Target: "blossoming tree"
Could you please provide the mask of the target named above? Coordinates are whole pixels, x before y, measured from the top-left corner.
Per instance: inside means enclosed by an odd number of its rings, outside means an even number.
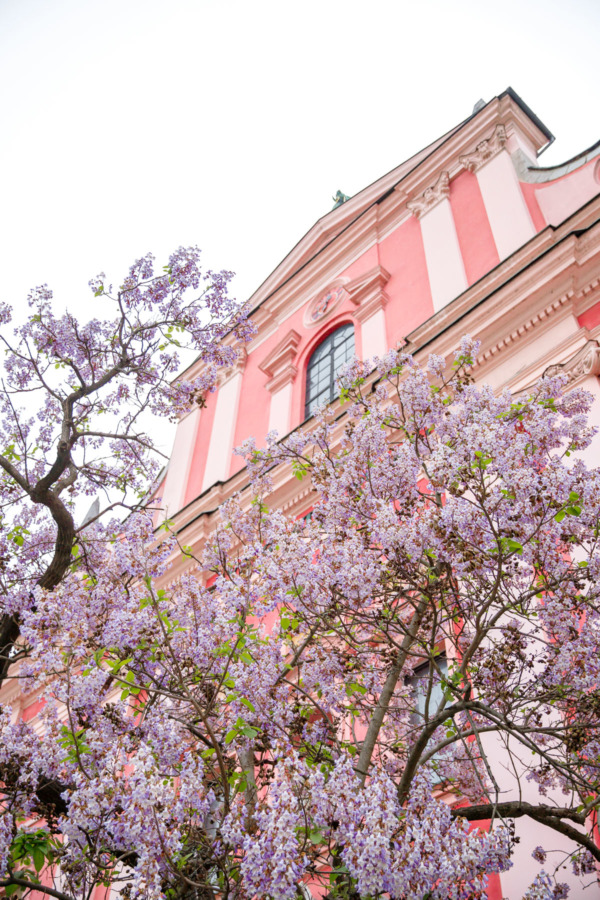
[[[7,535],[4,602],[21,635],[17,652],[23,689],[42,693],[45,703],[36,729],[3,713],[0,774],[4,786],[0,824],[1,882],[9,893],[36,889],[63,900],[87,898],[102,885],[129,897],[389,898],[408,900],[485,897],[488,876],[511,866],[515,820],[528,815],[546,836],[570,840],[570,864],[584,883],[595,879],[600,707],[599,666],[600,475],[577,458],[592,438],[584,420],[589,398],[576,390],[563,396],[558,379],[544,379],[530,397],[498,396],[468,380],[471,346],[466,341],[450,374],[436,357],[426,371],[398,352],[379,361],[376,379],[358,362],[343,377],[344,415],[260,448],[246,444],[250,489],[223,507],[221,524],[199,558],[165,528],[157,541],[148,517],[139,512],[117,527],[93,521],[70,542],[66,566],[50,582],[29,544],[50,548],[61,521],[47,531],[35,516],[48,465],[15,437],[4,470],[8,500],[19,494],[35,510]],[[94,464],[85,484],[127,488],[131,465],[136,467],[133,489],[143,492],[148,439],[128,442],[129,424],[115,460]],[[273,477],[284,466],[310,482],[316,501],[311,518],[295,523],[270,504]],[[529,900],[567,896],[553,868],[533,862]],[[41,416],[41,455],[50,453],[51,429],[59,404],[51,388]],[[65,424],[96,450],[94,411],[86,406],[82,424]],[[182,551],[190,558],[188,572],[170,584],[169,561]],[[14,377],[25,388],[31,364],[21,351],[14,353]],[[156,362],[131,373],[143,396]],[[65,464],[55,488],[77,482]],[[25,457],[42,486],[23,474]],[[171,398],[167,387],[156,402],[162,410]],[[60,347],[61,329],[53,324],[49,333]],[[542,863],[552,843],[534,852]],[[196,388],[180,388],[183,403]]]

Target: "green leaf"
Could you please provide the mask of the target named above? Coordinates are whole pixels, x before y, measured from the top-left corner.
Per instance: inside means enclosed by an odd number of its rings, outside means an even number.
[[[519,553],[523,553],[523,548],[521,544],[517,541],[513,539],[507,539],[506,543],[510,551],[515,551]]]
[[[259,734],[258,729],[254,728],[250,726],[246,726],[239,729],[239,733],[248,738],[253,739]]]
[[[33,850],[33,859],[35,868],[38,873],[41,871],[45,864],[45,856],[40,847],[35,847]]]
[[[346,695],[350,696],[354,693],[358,693],[362,695],[367,694],[367,688],[362,685],[358,683],[350,683],[346,685]]]
[[[562,522],[566,515],[566,510],[563,509],[558,512],[554,517],[555,521],[558,523]]]

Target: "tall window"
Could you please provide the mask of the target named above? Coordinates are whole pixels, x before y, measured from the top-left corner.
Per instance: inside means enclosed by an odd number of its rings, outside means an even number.
[[[335,379],[341,368],[354,357],[355,348],[354,341],[354,328],[352,324],[346,324],[330,334],[325,339],[316,349],[310,359],[307,370],[305,415],[307,419],[323,402],[328,403],[332,402],[337,394]]]

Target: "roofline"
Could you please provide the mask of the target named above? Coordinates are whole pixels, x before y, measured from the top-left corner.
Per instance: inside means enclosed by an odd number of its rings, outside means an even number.
[[[555,137],[552,133],[527,104],[523,100],[512,87],[508,86],[504,92],[497,99],[501,99],[504,95],[508,95],[522,110],[540,130],[546,137],[549,143],[539,153],[543,152],[554,142]]]
[[[500,94],[490,99],[481,109],[474,111],[467,117],[445,133],[439,142],[433,141],[411,155],[405,162],[417,156],[429,147],[436,143],[436,147],[400,178],[398,182],[359,213],[312,256],[302,264],[291,274],[256,305],[251,309],[250,316],[309,264],[338,237],[366,213],[389,195],[399,183],[425,162],[431,155],[439,150],[456,132],[462,128],[495,100],[500,100],[505,96],[510,97],[522,110],[547,139],[548,143],[543,147],[540,153],[544,152],[554,141],[555,137],[552,133],[527,104],[522,99],[513,88],[509,86]],[[318,218],[281,260],[255,290],[249,299],[257,293],[277,269],[299,245],[315,226],[341,207],[335,207]],[[389,175],[403,163],[401,163],[364,187],[347,202],[351,202],[378,182]]]
[[[429,148],[433,147],[429,153],[420,159],[389,188],[366,207],[359,212],[314,253],[290,273],[283,281],[278,284],[259,302],[247,310],[249,319],[257,312],[294,278],[330,247],[330,245],[342,235],[374,207],[378,205],[390,195],[396,187],[437,152],[461,129],[495,101],[499,101],[504,97],[509,97],[525,114],[547,139],[548,143],[539,151],[538,156],[552,144],[555,138],[548,128],[522,99],[512,87],[508,86],[501,94],[493,97],[481,108],[473,111],[470,115],[446,132],[439,138],[429,143],[392,169],[363,188],[348,201],[339,207],[335,207],[316,220],[277,264],[243,304],[248,306],[253,298],[261,289],[276,271],[303,241],[315,226],[374,186],[378,182],[386,178],[396,169],[418,156]],[[200,354],[185,368],[179,377],[183,376],[188,371],[202,358]]]

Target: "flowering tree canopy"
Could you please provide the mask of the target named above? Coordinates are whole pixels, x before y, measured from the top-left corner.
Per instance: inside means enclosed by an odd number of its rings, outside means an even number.
[[[222,520],[200,558],[188,547],[188,573],[170,583],[169,565],[181,548],[166,528],[158,541],[147,516],[138,512],[117,528],[94,522],[85,529],[85,547],[55,581],[27,587],[13,575],[3,601],[13,604],[21,627],[21,684],[46,700],[35,728],[3,713],[0,758],[4,797],[0,825],[0,881],[12,893],[42,881],[39,889],[62,900],[87,897],[100,884],[131,898],[355,898],[391,897],[400,900],[464,900],[484,897],[488,875],[511,867],[515,819],[528,815],[551,840],[534,855],[543,864],[553,837],[572,840],[571,866],[583,880],[595,877],[600,707],[599,666],[600,476],[577,457],[593,436],[585,421],[590,398],[577,390],[563,396],[559,379],[544,379],[530,396],[498,395],[469,381],[472,347],[466,341],[450,374],[435,356],[426,371],[396,351],[379,361],[376,378],[358,362],[342,378],[343,416],[333,421],[324,413],[313,427],[261,448],[245,444],[250,487],[221,510]],[[278,475],[289,470],[311,486],[315,500],[312,516],[298,523],[272,506]],[[566,897],[566,887],[533,862],[528,900]],[[90,474],[89,483],[122,484],[125,474],[118,457]],[[42,435],[51,415],[42,410]],[[25,534],[23,560],[30,563]]]
[[[235,343],[221,341],[231,331],[239,337],[247,336],[249,326],[234,301],[226,295],[232,272],[202,272],[198,248],[179,249],[156,276],[152,255],[137,260],[116,292],[102,274],[90,282],[92,308],[99,313],[82,325],[70,312],[58,317],[53,310],[52,293],[45,285],[32,291],[28,299],[31,314],[25,324],[14,330],[14,340],[8,337],[11,309],[0,303],[1,342],[5,352],[5,370],[0,397],[0,571],[4,607],[0,636],[0,681],[5,677],[23,609],[30,605],[35,584],[50,591],[61,582],[76,556],[81,563],[87,551],[82,529],[114,507],[138,509],[158,471],[157,451],[144,429],[148,413],[172,419],[214,386],[217,369],[236,360]],[[180,348],[194,348],[204,362],[203,373],[193,383],[176,381]],[[97,510],[82,523],[74,522],[74,500],[87,496],[98,501]]]

